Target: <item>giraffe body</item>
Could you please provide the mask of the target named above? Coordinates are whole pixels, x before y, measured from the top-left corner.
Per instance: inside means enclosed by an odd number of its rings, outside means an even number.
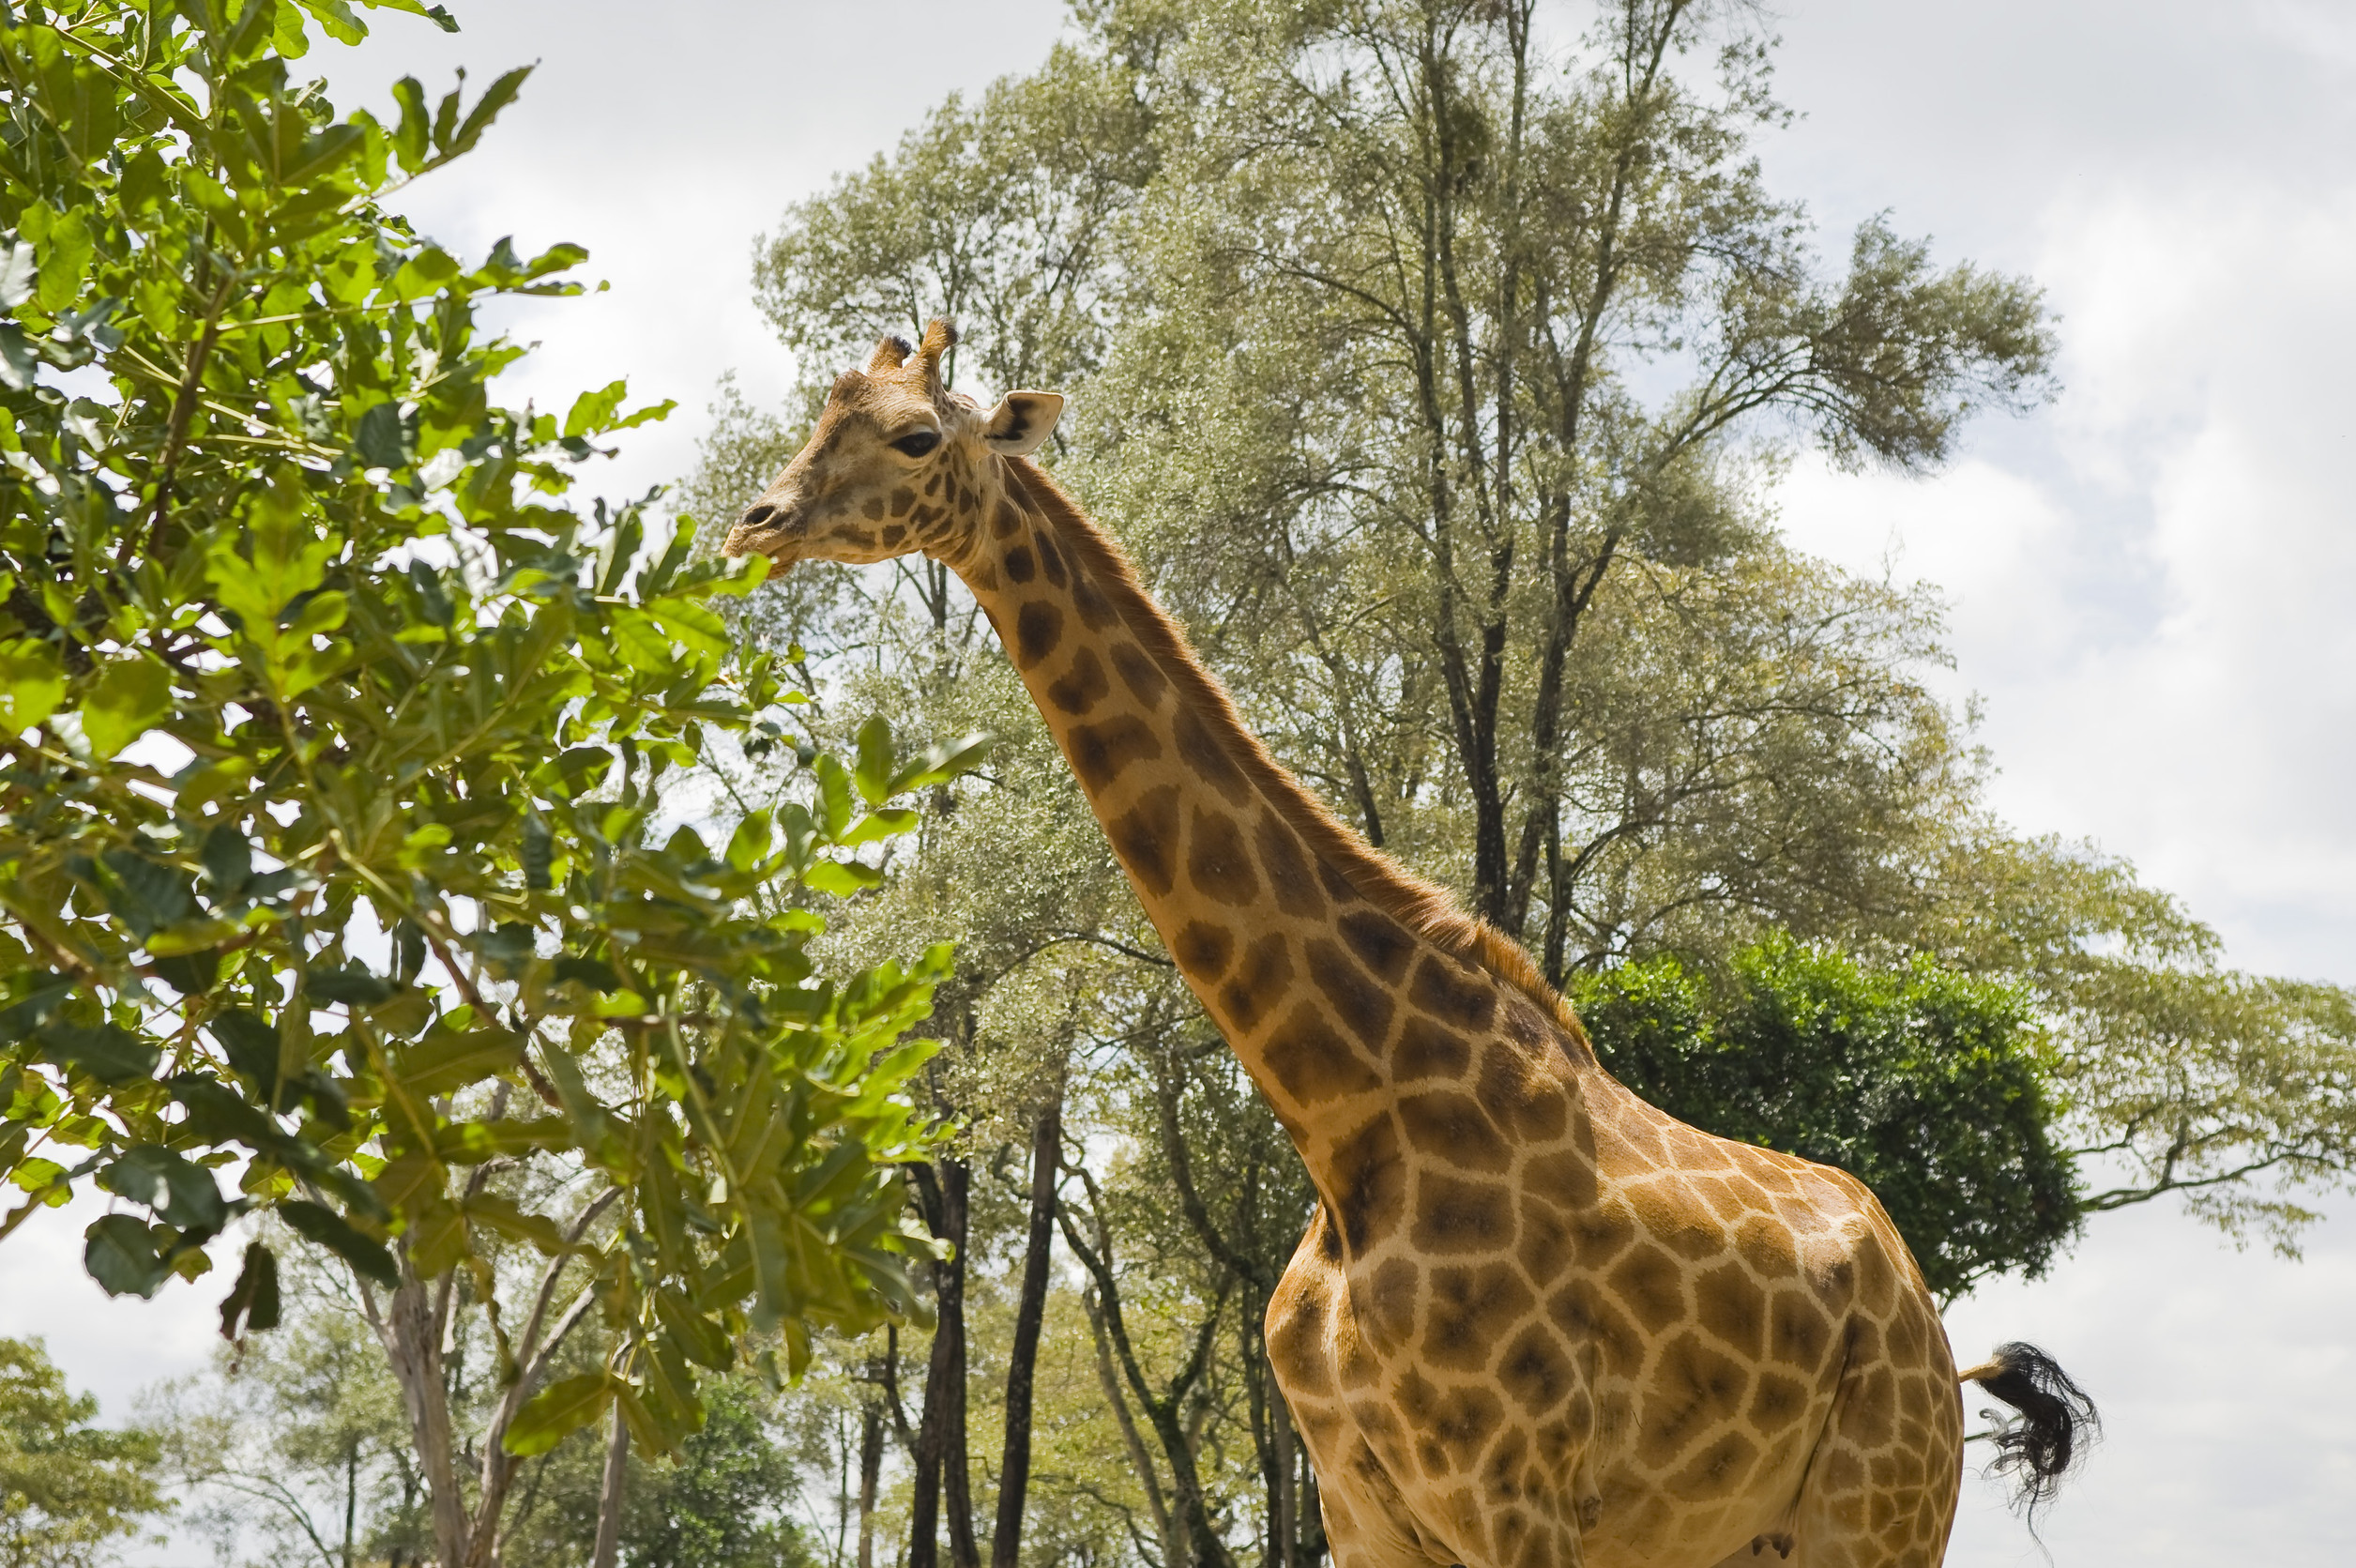
[[[1297,1145],[1321,1197],[1317,1213],[1269,1305],[1265,1343],[1317,1475],[1336,1568],[1695,1568],[1763,1558],[1825,1568],[1937,1564],[1942,1557],[1958,1486],[1963,1409],[1938,1313],[1902,1240],[1870,1193],[1846,1174],[1692,1130],[1631,1094],[1603,1070],[1578,1023],[1514,946],[1370,849],[1269,758],[1109,540],[1024,458],[1052,425],[1061,399],[1018,392],[988,414],[941,390],[936,359],[951,338],[936,322],[920,352],[888,339],[867,370],[842,379],[811,443],[730,535],[729,552],[858,561],[922,549],[957,570],[997,630],[1171,954]]]

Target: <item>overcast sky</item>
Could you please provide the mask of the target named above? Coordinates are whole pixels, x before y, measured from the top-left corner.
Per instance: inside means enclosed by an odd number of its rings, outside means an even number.
[[[1953,692],[1984,699],[1998,808],[2018,828],[2096,840],[2220,929],[2237,967],[2356,984],[2356,618],[2346,603],[2356,568],[2347,482],[2356,403],[2356,6],[2338,0],[1981,1],[1971,6],[1788,0],[1778,8],[1782,96],[1804,117],[1761,148],[1771,178],[1812,205],[1836,254],[1847,229],[1885,208],[1900,232],[1934,235],[1938,256],[2034,276],[2060,316],[2062,396],[2035,417],[1977,425],[1953,466],[1930,480],[1843,476],[1802,464],[1781,493],[1791,538],[1854,569],[1937,582],[1952,599]],[[522,325],[546,344],[516,380],[549,402],[626,373],[640,395],[677,397],[680,414],[637,437],[600,482],[617,495],[684,472],[716,377],[732,367],[756,400],[783,388],[792,370],[748,304],[751,245],[787,205],[886,147],[941,96],[1035,64],[1062,25],[1053,0],[863,6],[710,0],[453,0],[467,31],[455,38],[380,15],[376,41],[333,67],[339,103],[379,102],[390,79],[541,65],[480,154],[408,193],[426,231],[474,252],[511,232],[521,247],[579,239],[609,293],[537,311]],[[2103,1400],[2109,1438],[2042,1527],[2061,1567],[2342,1563],[2356,1534],[2356,1203],[2340,1199],[2299,1264],[2231,1250],[2164,1204],[2101,1218],[2050,1279],[1989,1286],[1948,1317],[1964,1360],[2016,1336],[2044,1343]],[[42,1332],[70,1375],[120,1416],[140,1385],[203,1363],[215,1290],[174,1290],[157,1303],[106,1302],[78,1268],[80,1213],[48,1214],[0,1248],[0,1333]],[[1993,1568],[2044,1560],[1992,1484],[1968,1476],[1951,1562]]]

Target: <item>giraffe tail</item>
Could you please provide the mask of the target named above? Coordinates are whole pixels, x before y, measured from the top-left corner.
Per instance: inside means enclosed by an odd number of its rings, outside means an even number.
[[[2016,1476],[2015,1502],[2031,1516],[2054,1497],[2063,1480],[2082,1458],[2090,1441],[2100,1434],[2101,1422],[2093,1401],[2048,1355],[2034,1346],[2015,1341],[1999,1347],[1988,1362],[1959,1373],[1959,1381],[1976,1384],[2017,1412],[2001,1419],[1994,1409],[1982,1412],[1994,1423],[1987,1435],[1999,1451],[1991,1468]]]

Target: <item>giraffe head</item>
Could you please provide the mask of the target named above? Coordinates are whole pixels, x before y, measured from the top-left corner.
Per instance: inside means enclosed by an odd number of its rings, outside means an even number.
[[[940,357],[958,341],[950,322],[935,319],[917,347],[895,336],[882,339],[865,369],[838,377],[808,443],[733,526],[722,547],[728,556],[765,553],[781,568],[805,558],[867,564],[920,550],[952,562],[965,556],[981,519],[980,498],[997,494],[998,459],[1028,455],[1052,433],[1065,400],[1052,392],[1012,391],[987,412],[942,385]]]

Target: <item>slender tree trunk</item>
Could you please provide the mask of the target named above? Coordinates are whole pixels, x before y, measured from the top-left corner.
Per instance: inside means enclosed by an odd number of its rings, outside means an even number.
[[[1035,1363],[1046,1301],[1061,1145],[1061,1085],[1041,1113],[1033,1132],[1030,1203],[1023,1274],[1006,1385],[1005,1432],[992,1552],[992,1568],[1017,1568],[1030,1465]]]
[[[341,1557],[342,1568],[353,1568],[357,1514],[357,1482],[358,1445],[356,1439],[347,1447],[346,1463],[346,1496]]]
[[[858,1568],[874,1568],[874,1517],[878,1496],[885,1425],[884,1410],[871,1398],[862,1405],[859,1458],[858,1556]]]
[[[1269,1388],[1269,1422],[1277,1484],[1273,1501],[1276,1568],[1295,1568],[1298,1556],[1297,1500],[1295,1484],[1296,1453],[1288,1405],[1274,1377],[1272,1364],[1267,1360],[1264,1341],[1259,1347],[1265,1380]]]
[[[1161,1393],[1155,1392],[1147,1378],[1126,1328],[1117,1276],[1112,1266],[1110,1241],[1100,1209],[1092,1215],[1099,1245],[1091,1248],[1074,1225],[1069,1206],[1057,1205],[1067,1242],[1094,1281],[1098,1313],[1123,1377],[1153,1433],[1171,1474],[1171,1568],[1234,1568],[1233,1557],[1211,1519],[1196,1457],[1196,1445],[1183,1412],[1204,1378],[1213,1339],[1227,1304],[1231,1282],[1224,1282],[1208,1308],[1185,1362]],[[1084,1168],[1079,1174],[1094,1205],[1101,1205],[1101,1195]]]
[[[378,1328],[410,1422],[413,1442],[425,1482],[438,1560],[452,1566],[467,1562],[471,1543],[471,1523],[457,1479],[438,1313],[434,1311],[427,1286],[405,1269],[403,1284],[391,1293]]]
[[[1185,1557],[1174,1529],[1158,1473],[1139,1433],[1114,1364],[1112,1347],[1095,1291],[1092,1286],[1082,1295],[1095,1344],[1100,1382],[1108,1405],[1113,1410],[1134,1471],[1146,1495],[1158,1539],[1162,1544],[1163,1568],[1180,1568]]]
[[[966,1347],[964,1304],[969,1171],[963,1162],[948,1157],[913,1169],[934,1237],[951,1244],[951,1256],[934,1265],[936,1325],[928,1366],[924,1406],[917,1435],[908,1568],[937,1568],[939,1514],[947,1512],[952,1568],[980,1568],[973,1529],[965,1430]]]
[[[612,1412],[613,1428],[609,1437],[601,1481],[598,1522],[591,1568],[614,1568],[618,1559],[619,1535],[626,1486],[629,1429],[618,1404]]]

